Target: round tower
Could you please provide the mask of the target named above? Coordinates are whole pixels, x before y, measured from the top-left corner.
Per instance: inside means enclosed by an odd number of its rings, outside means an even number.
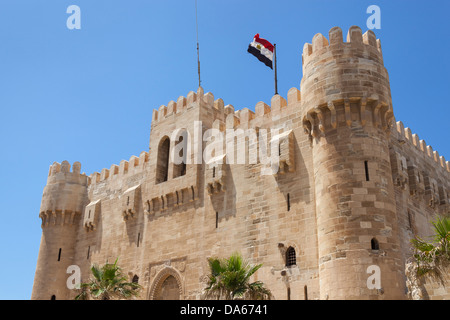
[[[39,216],[42,220],[42,234],[31,300],[70,299],[70,292],[66,284],[68,278],[71,274],[67,274],[67,268],[72,265],[75,251],[76,234],[79,227],[81,214],[87,200],[88,177],[84,174],[80,174],[80,162],[75,162],[70,173],[70,165],[66,160],[60,164],[55,162],[50,168],[47,183],[44,189]]]
[[[311,44],[305,44],[303,52],[303,78],[301,83],[303,124],[306,133],[310,135],[314,168],[316,212],[318,231],[318,248],[320,291],[320,299],[404,299],[403,265],[400,254],[394,193],[388,143],[393,114],[388,74],[384,66],[380,43],[370,29],[363,35],[360,28],[354,26],[349,29],[345,43],[340,28],[336,27],[329,30],[329,41],[321,34],[315,34]]]

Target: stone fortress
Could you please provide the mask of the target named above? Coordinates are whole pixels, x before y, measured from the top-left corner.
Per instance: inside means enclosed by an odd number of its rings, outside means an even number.
[[[32,295],[32,299],[72,299],[77,291],[67,289],[67,268],[71,265],[79,265],[83,282],[88,280],[92,263],[118,262],[131,280],[143,285],[140,299],[201,299],[209,270],[207,257],[226,257],[238,250],[249,262],[264,264],[254,277],[264,282],[277,299],[406,299],[405,263],[411,255],[410,240],[414,235],[425,236],[430,234],[429,221],[437,214],[449,215],[450,209],[450,164],[408,128],[394,118],[388,73],[384,66],[380,42],[371,30],[364,33],[354,25],[348,31],[345,42],[341,28],[335,27],[329,31],[329,40],[320,33],[304,46],[302,57],[303,77],[299,88],[289,89],[286,98],[275,94],[269,105],[258,101],[254,112],[246,108],[238,110],[200,89],[153,111],[149,151],[89,175],[81,173],[81,163],[56,162],[51,165],[39,213],[43,230]],[[224,132],[228,129],[279,129],[279,170],[268,175],[261,175],[261,163],[229,164],[221,154],[208,163],[194,164],[193,155],[186,152],[187,164],[170,162],[170,154],[182,140],[194,149],[200,147],[191,140],[170,139],[175,130],[189,131],[191,139],[195,134],[194,122],[201,122],[200,134],[211,128]],[[380,267],[381,288],[368,288],[369,266]]]

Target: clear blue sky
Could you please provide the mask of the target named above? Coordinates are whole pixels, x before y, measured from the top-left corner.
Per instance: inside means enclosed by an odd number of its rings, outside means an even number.
[[[80,161],[86,174],[101,170],[148,149],[152,110],[197,88],[197,66],[194,0],[135,1],[93,0],[0,0],[0,95],[1,121],[0,193],[2,205],[0,243],[0,299],[30,299],[41,234],[39,207],[49,167],[55,161]],[[385,64],[390,75],[394,112],[397,120],[401,120],[436,150],[450,161],[450,147],[448,139],[450,72],[449,1],[316,0],[312,1],[198,0],[200,54],[203,88],[237,109],[246,107],[253,109],[258,100],[270,104],[273,91],[273,72],[245,51],[255,32],[277,45],[279,92],[284,98],[290,88],[299,86],[302,75],[301,56],[303,45],[319,32],[328,37],[328,30],[339,25],[345,34],[351,25],[357,25],[366,32],[367,6],[375,4],[381,8],[381,30],[374,30],[382,45]],[[73,3],[81,8],[81,30],[68,30],[66,8]]]

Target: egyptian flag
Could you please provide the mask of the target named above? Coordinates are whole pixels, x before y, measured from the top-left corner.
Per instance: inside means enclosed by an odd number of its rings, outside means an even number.
[[[273,55],[274,47],[271,43],[266,40],[259,37],[259,34],[255,34],[253,41],[250,43],[247,51],[252,54],[256,57],[267,66],[271,68],[272,70],[273,66],[272,62],[273,60]]]

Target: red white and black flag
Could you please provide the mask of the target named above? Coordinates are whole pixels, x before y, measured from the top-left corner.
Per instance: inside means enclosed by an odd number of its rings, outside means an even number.
[[[249,44],[248,49],[247,51],[256,57],[267,66],[273,69],[273,64],[274,46],[268,41],[264,39],[259,37],[259,34],[255,34],[253,41]]]

